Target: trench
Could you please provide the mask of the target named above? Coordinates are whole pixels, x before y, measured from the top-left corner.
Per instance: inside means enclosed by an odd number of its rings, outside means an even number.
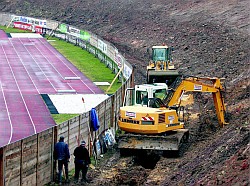
[[[135,156],[134,157],[134,163],[143,167],[146,169],[154,169],[157,163],[160,159],[160,154],[155,153],[151,152],[144,151],[140,151],[140,153],[139,153]]]

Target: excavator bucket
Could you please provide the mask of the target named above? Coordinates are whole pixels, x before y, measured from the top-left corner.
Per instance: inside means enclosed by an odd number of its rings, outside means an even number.
[[[119,149],[136,149],[155,150],[163,150],[161,151],[171,150],[175,151],[179,150],[180,145],[183,140],[186,141],[188,138],[188,129],[178,129],[171,134],[164,136],[150,136],[146,135],[126,134],[120,136],[118,146]]]

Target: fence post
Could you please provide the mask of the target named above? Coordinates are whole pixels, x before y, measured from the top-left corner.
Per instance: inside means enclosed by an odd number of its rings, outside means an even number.
[[[39,138],[39,134],[38,132],[36,136],[37,138],[37,157],[36,170],[36,185],[38,185],[38,180],[39,182],[38,177],[38,171],[39,165],[38,167],[39,163],[39,140],[40,142]]]
[[[78,131],[77,142],[77,146],[79,146],[82,139],[81,138],[81,115],[79,115],[79,122]]]
[[[110,122],[111,127],[112,127],[116,126],[114,124],[114,106],[115,108],[114,104],[114,100],[115,96],[114,95],[116,94],[112,95],[111,100],[111,116],[110,120],[111,124]]]
[[[4,161],[4,156],[5,158],[4,153],[4,149],[3,146],[0,150],[0,186],[4,186],[5,185],[4,182],[5,182],[4,179],[4,164],[5,166]]]
[[[54,151],[54,145],[57,141],[58,129],[56,125],[54,128],[53,126],[52,135],[52,140],[51,151],[51,155],[52,165],[51,169],[52,175],[52,180],[55,181],[56,181],[56,161],[54,161],[53,153]]]
[[[68,135],[67,143],[69,146],[70,133],[70,121],[72,120],[68,120],[68,127],[67,125],[68,131],[67,130]]]
[[[114,117],[115,129],[117,130],[118,129],[117,124],[117,109],[118,105],[117,107],[118,103],[118,96],[119,95],[115,94],[115,104]]]
[[[104,115],[104,130],[107,128],[105,127],[109,128],[109,126],[106,126],[108,122],[106,120],[106,112],[107,104],[107,100],[103,101],[105,102],[105,106]]]
[[[20,162],[20,185],[22,185],[23,178],[21,177],[23,177],[22,173],[23,169],[23,140],[21,140],[21,146],[20,144],[21,148]]]

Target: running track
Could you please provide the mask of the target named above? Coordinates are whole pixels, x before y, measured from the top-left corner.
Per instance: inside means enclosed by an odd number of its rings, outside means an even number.
[[[50,113],[40,94],[74,93],[85,94],[103,94],[103,91],[101,90],[81,73],[78,69],[67,60],[43,38],[10,38],[0,29],[0,148],[6,145],[43,131],[56,125],[50,114]]]

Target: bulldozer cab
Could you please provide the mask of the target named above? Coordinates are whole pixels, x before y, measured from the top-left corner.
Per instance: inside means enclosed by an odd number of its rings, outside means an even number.
[[[154,48],[153,46],[152,53],[152,58],[154,62],[161,61],[165,62],[166,61],[171,61],[172,59],[171,60],[169,53],[170,55],[169,49],[168,47],[160,48]]]
[[[153,46],[152,49],[152,54],[149,55],[152,55],[150,65],[153,65],[156,70],[161,70],[174,69],[174,67],[172,63],[172,57],[171,53],[173,49],[171,48],[173,47],[163,46]]]
[[[126,89],[125,95],[124,97],[123,106],[135,106],[152,107],[152,101],[157,99],[162,100],[163,100],[166,95],[168,90],[168,86],[164,83],[156,83],[154,84],[149,84],[137,85],[133,88],[130,88]]]
[[[173,48],[165,45],[163,46],[153,46],[152,48],[151,55],[149,49],[148,52],[151,57],[151,59],[148,66],[147,67],[147,83],[165,83],[170,86],[175,80],[179,75],[179,73],[176,69],[173,63],[172,56],[172,54]]]

